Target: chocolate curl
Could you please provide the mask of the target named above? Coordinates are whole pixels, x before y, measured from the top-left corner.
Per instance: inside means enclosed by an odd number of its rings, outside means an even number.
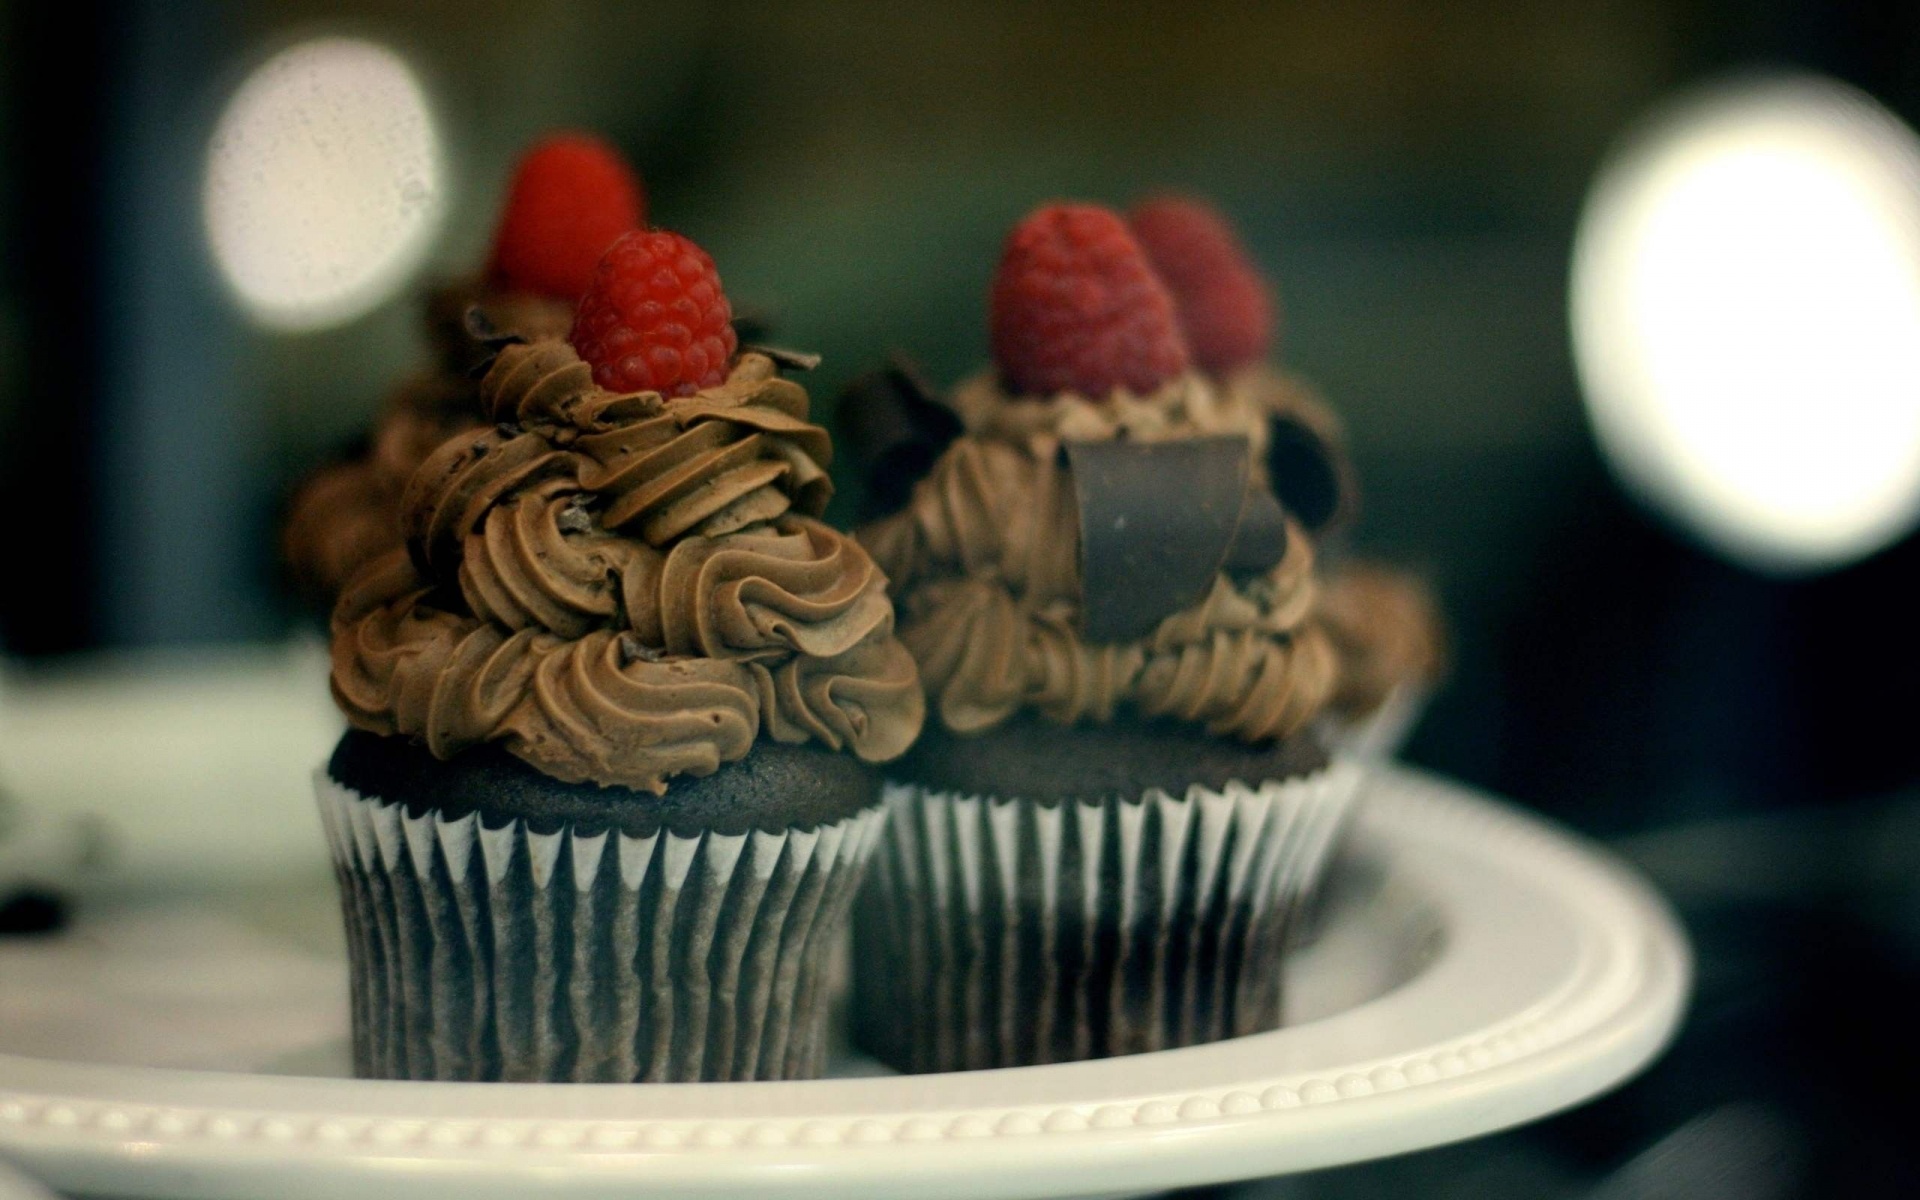
[[[1165,617],[1203,600],[1217,573],[1234,561],[1260,562],[1275,552],[1272,517],[1254,497],[1262,494],[1250,488],[1251,456],[1248,440],[1237,435],[1155,442],[1072,442],[1065,446],[1080,523],[1082,594],[1080,617],[1083,635],[1091,642],[1124,642],[1148,636]],[[1285,553],[1283,522],[1276,547]],[[1250,508],[1255,521],[1242,522]]]
[[[1352,468],[1344,453],[1310,424],[1291,414],[1271,418],[1267,460],[1269,480],[1280,503],[1310,532],[1317,534],[1350,521],[1358,504]]]
[[[1270,491],[1257,485],[1249,488],[1237,528],[1221,569],[1237,576],[1259,575],[1271,570],[1281,562],[1289,547],[1285,513],[1280,504]]]
[[[512,333],[503,333],[479,304],[471,304],[465,309],[462,320],[467,335],[474,340],[495,349],[525,341],[525,337]]]
[[[485,348],[485,353],[468,371],[468,378],[480,379],[491,369],[501,350],[510,345],[524,344],[528,339],[516,333],[501,331],[479,304],[471,304],[463,311],[462,324],[468,337]]]
[[[781,370],[810,371],[818,367],[822,360],[821,354],[751,342],[742,341],[739,345],[739,353],[758,353],[770,359]]]
[[[762,342],[772,336],[777,323],[775,310],[770,307],[735,306],[732,323],[738,342],[743,345]]]
[[[841,431],[865,482],[866,500],[860,519],[869,521],[905,506],[913,487],[963,429],[961,420],[905,357],[895,355],[886,366],[854,378],[841,393],[836,410]]]

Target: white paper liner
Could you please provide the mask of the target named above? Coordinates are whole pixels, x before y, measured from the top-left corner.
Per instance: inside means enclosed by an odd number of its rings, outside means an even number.
[[[339,883],[348,937],[355,1074],[367,1078],[573,1082],[756,1080],[816,1077],[825,1065],[828,1001],[824,968],[885,821],[879,804],[836,823],[774,833],[633,836],[566,825],[551,833],[533,832],[522,820],[490,830],[472,813],[452,820],[432,810],[419,816],[336,783],[323,770],[316,772],[316,792]]]
[[[1385,761],[1394,758],[1404,746],[1424,712],[1431,688],[1423,684],[1402,683],[1394,685],[1376,708],[1364,716],[1348,721],[1328,717],[1326,725],[1327,742],[1340,754],[1366,761]]]
[[[913,1072],[963,1070],[1086,1059],[1201,1043],[1273,1028],[1281,1019],[1281,971],[1289,922],[1318,882],[1364,770],[1354,762],[1339,761],[1310,776],[1214,791],[1195,785],[1178,798],[1156,788],[1135,799],[1047,806],[1027,800],[958,795],[890,782],[885,793],[889,817],[872,870],[855,906],[854,1034],[864,1047],[894,1067]]]

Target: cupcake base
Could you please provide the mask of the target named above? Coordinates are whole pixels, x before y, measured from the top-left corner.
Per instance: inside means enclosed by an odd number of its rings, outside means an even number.
[[[1348,762],[1326,763],[1316,745],[1291,743],[1262,752],[1217,743],[1184,760],[1203,780],[1177,789],[1155,784],[1120,792],[1107,775],[1175,770],[1182,757],[1168,757],[1188,734],[1133,730],[1131,750],[1119,748],[1127,730],[1015,730],[970,740],[943,735],[912,759],[923,770],[935,754],[956,764],[945,780],[887,785],[888,825],[855,913],[854,1035],[862,1047],[903,1072],[966,1070],[1097,1058],[1202,1043],[1273,1028],[1281,1019],[1281,963],[1290,928],[1319,879],[1360,777],[1360,768]],[[1105,795],[1020,794],[950,787],[963,761],[1032,786],[1051,778],[1094,780]],[[1254,777],[1252,785],[1216,775],[1228,771]]]
[[[817,1076],[826,1050],[826,963],[881,827],[881,811],[863,767],[817,749],[760,745],[748,758],[667,797],[555,783],[503,755],[442,763],[401,740],[350,732],[328,768],[316,773],[316,790],[339,881],[348,936],[355,1071],[362,1078],[599,1082],[781,1079]],[[773,828],[772,781],[792,791],[785,810],[808,818]],[[732,818],[715,829],[701,824],[718,812]],[[719,803],[730,790],[742,803]]]

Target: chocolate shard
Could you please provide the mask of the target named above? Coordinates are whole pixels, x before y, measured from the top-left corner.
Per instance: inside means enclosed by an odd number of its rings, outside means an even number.
[[[743,341],[738,348],[743,353],[756,353],[766,356],[782,369],[810,371],[818,367],[823,358],[819,354]]]
[[[743,345],[762,343],[772,336],[776,323],[776,313],[771,307],[735,306],[732,322],[739,343]]]
[[[1307,531],[1317,533],[1350,520],[1358,497],[1351,465],[1343,451],[1310,425],[1296,417],[1282,415],[1271,419],[1266,461],[1273,492],[1285,509],[1296,517]]]
[[[465,310],[463,316],[464,328],[470,337],[496,351],[508,345],[525,343],[527,339],[519,334],[501,330],[479,304],[470,304]]]
[[[859,516],[862,521],[886,515],[904,506],[914,486],[964,428],[959,418],[907,357],[895,354],[885,366],[854,378],[840,393],[837,410],[840,433],[865,483],[866,499]]]
[[[594,528],[592,515],[583,507],[576,505],[569,505],[558,514],[555,520],[557,528],[564,534],[583,534],[592,532]]]
[[[630,631],[623,631],[617,636],[616,645],[621,667],[631,666],[637,662],[656,663],[664,661],[666,655],[662,650],[645,644],[639,637]]]
[[[1248,497],[1251,456],[1248,440],[1234,435],[1155,442],[1112,441],[1067,443],[1066,450],[1079,515],[1082,583],[1081,623],[1083,635],[1091,642],[1122,642],[1147,637],[1164,618],[1202,600],[1226,561]]]
[[[1254,486],[1249,488],[1245,504],[1222,568],[1235,575],[1262,574],[1271,570],[1281,562],[1289,548],[1285,514],[1276,498],[1265,488]]]
[[[502,349],[510,345],[523,344],[528,340],[517,333],[500,331],[480,305],[470,303],[463,312],[462,325],[468,336],[485,348],[486,353],[467,369],[468,378],[482,379],[493,365]]]
[[[497,327],[478,304],[470,304],[463,311],[462,322],[468,336],[477,341],[486,341],[498,334]]]

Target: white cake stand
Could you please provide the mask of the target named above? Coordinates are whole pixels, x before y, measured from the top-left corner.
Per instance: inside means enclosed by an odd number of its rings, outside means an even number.
[[[1427,777],[1387,767],[1371,785],[1354,837],[1355,885],[1318,942],[1289,966],[1290,1026],[1226,1043],[1101,1062],[924,1077],[870,1075],[801,1083],[668,1085],[443,1085],[327,1079],[343,1062],[344,969],[325,949],[306,950],[204,900],[188,907],[122,903],[50,943],[0,943],[0,1153],[62,1191],[123,1197],[436,1200],[677,1196],[1007,1198],[1118,1195],[1308,1170],[1428,1147],[1516,1125],[1592,1097],[1640,1070],[1672,1035],[1689,985],[1689,950],[1668,911],[1644,883],[1603,852],[1499,802]],[[315,889],[299,901],[321,923],[331,898]]]

